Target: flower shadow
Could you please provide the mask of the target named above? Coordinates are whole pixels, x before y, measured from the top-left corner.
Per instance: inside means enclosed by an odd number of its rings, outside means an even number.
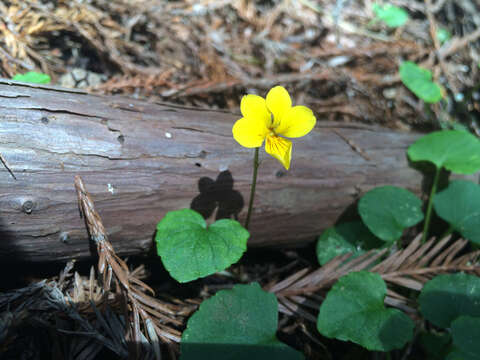
[[[226,170],[219,173],[215,181],[208,177],[201,177],[198,183],[200,194],[193,199],[189,208],[198,212],[207,220],[214,213],[215,209],[218,209],[216,213],[215,220],[227,218],[233,218],[238,221],[238,215],[243,208],[244,204],[244,201],[241,193],[233,189],[234,181],[230,171]]]

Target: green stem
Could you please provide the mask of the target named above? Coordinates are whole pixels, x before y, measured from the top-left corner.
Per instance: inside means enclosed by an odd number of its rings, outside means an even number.
[[[252,211],[255,192],[256,186],[257,177],[257,173],[259,165],[258,156],[259,158],[259,149],[258,146],[255,150],[253,164],[253,175],[251,187],[250,197],[247,215],[244,227],[248,230],[251,215]]]
[[[440,169],[438,168],[437,167],[435,174],[430,194],[428,202],[426,216],[424,224],[422,240],[422,243],[426,243],[425,242],[428,236],[428,232],[431,218],[432,208],[434,195],[435,195],[438,182],[440,173]]]

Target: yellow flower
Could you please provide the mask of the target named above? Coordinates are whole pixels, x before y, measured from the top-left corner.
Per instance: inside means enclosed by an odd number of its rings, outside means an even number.
[[[260,147],[265,139],[265,148],[266,152],[280,161],[284,167],[288,170],[290,166],[292,147],[292,142],[278,135],[280,135],[291,138],[301,137],[309,133],[315,125],[316,119],[312,111],[308,108],[304,106],[296,106],[292,107],[291,99],[286,89],[281,86],[276,86],[269,91],[265,99],[259,96],[250,94],[242,97],[240,108],[243,118],[239,119],[234,125],[232,130],[233,136],[238,143],[243,146],[249,148],[253,148]]]

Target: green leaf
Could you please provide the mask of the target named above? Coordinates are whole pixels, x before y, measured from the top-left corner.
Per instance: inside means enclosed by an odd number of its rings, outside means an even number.
[[[420,333],[419,339],[419,343],[423,350],[426,354],[428,360],[444,360],[449,350],[450,350],[451,338],[450,334],[445,332],[441,333],[431,332],[425,332]]]
[[[17,74],[11,79],[13,80],[23,82],[41,84],[49,84],[51,80],[50,76],[46,74],[31,71],[24,74]]]
[[[212,297],[202,302],[198,311],[191,316],[181,339],[181,360],[200,359],[236,359],[240,360],[249,359],[303,359],[302,355],[279,341],[275,336],[278,325],[278,303],[274,294],[263,291],[257,282],[247,285],[236,285],[230,290],[222,290]]]
[[[180,282],[185,282],[209,275],[222,270],[239,260],[246,249],[247,240],[250,233],[236,221],[228,219],[218,220],[207,228],[205,221],[200,214],[190,209],[181,210],[168,212],[157,226],[157,232],[155,238],[157,246],[157,252],[170,275]]]
[[[437,38],[441,44],[445,43],[447,41],[451,38],[451,34],[447,29],[443,28],[438,28],[437,31],[437,35],[436,33]]]
[[[363,271],[351,273],[341,278],[334,285],[321,305],[317,323],[317,327],[320,333],[327,337],[356,343],[370,350],[381,351],[388,351],[403,347],[405,343],[412,339],[414,324],[410,318],[398,310],[385,308],[384,304],[387,288],[379,274]]]
[[[413,226],[420,222],[423,218],[423,214],[421,208],[422,204],[420,199],[407,190],[393,186],[385,186],[375,188],[366,193],[360,200],[358,206],[359,213],[364,223],[375,236],[385,241],[392,242],[400,238],[405,228]]]
[[[480,316],[480,278],[475,276],[462,273],[439,275],[426,283],[423,288],[419,297],[420,310],[426,319],[439,327],[446,328],[450,326],[451,322],[461,315],[476,316]]]
[[[400,77],[404,85],[418,97],[428,103],[435,103],[439,101],[443,98],[443,91],[441,86],[432,81],[432,75],[430,71],[420,67],[414,63],[409,61],[405,61],[400,66],[399,73],[400,71]]]
[[[453,342],[460,350],[466,357],[473,359],[480,359],[480,317],[460,316],[452,322],[451,327]]]
[[[436,195],[433,201],[434,208],[438,216],[446,221],[457,231],[464,237],[475,243],[480,244],[480,186],[469,181],[461,180],[456,180],[451,182],[447,188]]]
[[[459,174],[472,174],[480,170],[480,141],[474,136],[468,132],[456,130],[449,130],[447,131],[437,131],[422,137],[409,147],[407,152],[408,156],[411,161],[427,161],[431,162],[439,169],[443,167],[450,171]]]
[[[317,257],[320,264],[324,265],[337,256],[347,253],[352,253],[352,256],[348,259],[350,260],[362,254],[367,250],[380,247],[384,244],[379,239],[375,237],[363,223],[359,221],[354,222],[348,222],[326,229],[318,239],[316,249]]]
[[[375,13],[377,18],[385,22],[386,25],[393,28],[402,26],[407,22],[409,18],[408,14],[404,9],[388,4],[383,5],[376,4],[373,5],[373,10]]]
[[[479,360],[479,359],[478,355],[474,356],[467,354],[460,350],[456,348],[454,348],[454,350],[450,353],[448,355],[445,359],[446,360]]]

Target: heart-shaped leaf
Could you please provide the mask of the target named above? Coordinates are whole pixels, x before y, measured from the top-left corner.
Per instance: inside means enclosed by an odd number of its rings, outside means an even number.
[[[452,227],[466,238],[476,243],[480,244],[480,186],[469,181],[461,180],[456,180],[451,182],[447,188],[436,195],[433,201],[435,211],[440,217],[449,223]]]
[[[480,317],[461,316],[452,322],[451,327],[453,342],[456,347],[462,352],[463,360],[474,359],[480,359]]]
[[[278,303],[274,294],[263,291],[257,282],[247,285],[236,285],[230,290],[221,290],[211,298],[202,302],[198,311],[192,315],[187,324],[187,328],[182,335],[181,344],[181,360],[200,359],[236,359],[240,360],[249,359],[303,359],[302,355],[279,341],[276,337],[278,322]]]
[[[13,80],[23,82],[41,84],[49,84],[51,80],[50,76],[46,74],[31,71],[24,74],[17,74],[11,79]]]
[[[407,316],[398,310],[385,308],[384,304],[387,288],[379,274],[362,271],[348,274],[337,281],[327,295],[320,308],[317,325],[318,330],[325,336],[345,341],[352,341],[370,350],[381,351],[387,351],[400,348],[413,337],[414,322]]]
[[[359,213],[364,223],[375,236],[385,241],[392,242],[400,238],[405,228],[415,225],[423,219],[423,214],[421,208],[422,205],[421,200],[412,193],[404,189],[393,186],[385,186],[375,188],[366,193],[360,200],[358,206]]]
[[[401,64],[399,69],[400,77],[404,85],[418,97],[428,103],[435,103],[439,101],[443,98],[443,90],[440,85],[432,81],[432,75],[430,71],[420,67],[414,63],[409,61],[406,61]]]
[[[170,275],[180,282],[185,282],[209,275],[222,270],[239,260],[246,249],[247,240],[250,233],[236,221],[228,219],[218,220],[207,228],[205,221],[200,214],[190,209],[181,210],[168,212],[157,226],[157,233],[155,237],[157,248],[157,252]]]
[[[443,167],[450,171],[460,174],[471,174],[480,170],[480,140],[468,132],[457,130],[446,130],[434,132],[421,138],[409,147],[407,152],[408,156],[411,161],[427,161],[431,162],[439,169]]]
[[[444,328],[450,327],[452,321],[462,315],[480,317],[480,279],[479,277],[463,273],[439,275],[426,283],[423,288],[419,297],[420,310],[426,319],[438,326]]]
[[[317,257],[320,264],[324,265],[337,256],[347,253],[352,253],[352,256],[348,259],[350,260],[370,249],[381,247],[383,243],[371,233],[369,229],[360,221],[356,221],[354,222],[348,222],[326,229],[318,239],[316,249]]]
[[[390,4],[381,5],[377,4],[373,4],[373,9],[378,19],[384,21],[386,25],[393,28],[398,27],[403,25],[407,22],[409,18],[408,13],[404,9],[394,6]]]

